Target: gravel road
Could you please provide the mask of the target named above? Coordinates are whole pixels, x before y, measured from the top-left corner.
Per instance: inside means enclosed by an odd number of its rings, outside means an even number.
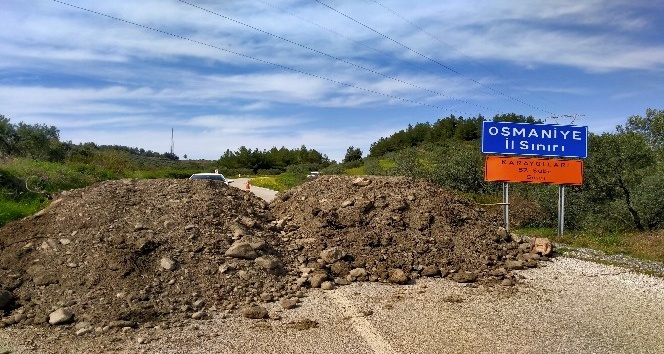
[[[466,285],[439,279],[420,279],[413,285],[400,286],[375,283],[356,283],[329,291],[311,290],[298,307],[291,310],[282,310],[274,303],[270,309],[272,320],[253,320],[213,313],[212,319],[199,321],[187,320],[156,328],[119,329],[76,336],[74,327],[25,329],[11,327],[0,330],[0,353],[68,353],[91,352],[150,353],[432,353],[664,353],[664,307],[664,279],[635,273],[622,268],[566,257],[557,257],[545,267],[520,271],[522,278],[517,286],[486,288],[482,286]]]
[[[260,198],[268,202],[274,199],[277,193],[276,191],[260,187],[250,185],[250,191]],[[246,191],[246,185],[249,180],[248,178],[238,178],[233,180],[229,185]]]

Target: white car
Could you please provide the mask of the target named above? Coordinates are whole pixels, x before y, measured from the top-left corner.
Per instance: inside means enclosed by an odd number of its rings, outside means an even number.
[[[200,179],[211,180],[220,181],[228,185],[233,181],[231,180],[226,179],[223,175],[215,172],[216,173],[197,173],[192,175],[189,179],[192,180]]]
[[[312,179],[316,178],[320,176],[320,172],[314,171],[315,172],[310,172],[307,176],[308,179]]]

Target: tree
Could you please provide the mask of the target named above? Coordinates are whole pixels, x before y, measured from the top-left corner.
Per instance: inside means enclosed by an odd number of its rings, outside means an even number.
[[[493,119],[494,122],[502,122],[523,123],[542,123],[542,120],[537,120],[532,116],[528,116],[518,115],[514,113],[505,114],[495,115]]]
[[[343,160],[343,163],[345,163],[362,160],[362,152],[359,148],[355,148],[351,145],[347,150],[347,151]]]
[[[642,136],[645,138],[649,146],[655,149],[659,149],[664,148],[664,110],[648,109],[647,108],[645,117],[638,115],[629,117],[627,122],[624,127],[620,125],[616,127],[618,132],[632,132]]]
[[[586,182],[584,187],[586,196],[596,207],[600,209],[605,207],[615,200],[621,200],[629,213],[635,228],[639,230],[646,230],[641,215],[634,204],[633,197],[637,189],[646,175],[651,172],[655,164],[654,153],[648,146],[645,138],[641,135],[631,132],[614,133],[606,133],[599,135],[591,134],[589,141],[589,152],[585,170]],[[602,210],[603,214],[611,210]]]
[[[2,115],[0,115],[0,157],[11,155],[13,151],[16,138],[16,134],[14,126],[11,124],[9,119]]]

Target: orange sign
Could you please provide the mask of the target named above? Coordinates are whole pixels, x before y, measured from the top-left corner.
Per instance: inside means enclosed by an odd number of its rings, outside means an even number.
[[[487,156],[485,162],[485,181],[516,182],[543,183],[573,185],[582,185],[583,181],[583,161],[576,159],[532,158],[519,157]]]

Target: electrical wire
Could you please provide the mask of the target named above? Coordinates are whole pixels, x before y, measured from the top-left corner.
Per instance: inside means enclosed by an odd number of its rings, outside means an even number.
[[[368,45],[367,44],[344,35],[334,30],[309,20],[292,12],[262,0],[254,0],[256,1],[270,7],[287,14],[302,21],[310,24],[340,37],[355,44],[366,48],[379,54],[392,59],[393,60],[400,62],[405,65],[411,66],[437,76],[438,74],[422,66],[407,62],[389,53],[380,50]],[[444,96],[456,101],[488,110],[492,108],[470,102],[462,99],[458,99],[448,95],[444,95]]]
[[[305,71],[251,56],[190,38],[148,26],[103,13],[93,10],[58,0],[51,0],[54,2],[80,10],[128,24],[144,29],[152,31],[207,47],[222,51],[265,64],[330,82],[344,86],[379,95],[411,104],[455,112],[464,113],[470,116],[469,113],[456,110],[420,101],[413,100],[382,92],[377,91],[367,88],[329,78],[321,75],[310,73]]]
[[[500,77],[504,79],[509,80],[503,77],[498,73],[492,70],[486,66],[474,60],[457,48],[446,42],[442,40],[437,36],[433,34],[417,24],[407,18],[388,6],[385,5],[377,0],[366,0],[376,4],[400,19],[409,24],[420,32],[425,34],[436,41],[453,50],[465,57],[468,58],[476,64],[492,74]],[[557,105],[557,104],[538,95],[536,95],[539,99],[550,104]]]
[[[361,65],[353,62],[305,45],[248,24],[234,19],[230,17],[189,2],[184,0],[175,0],[177,1],[205,12],[222,18],[243,26],[278,39],[299,47],[313,52],[334,60],[347,64],[354,67],[391,80],[428,92],[436,96],[442,97],[478,107],[478,108],[489,109],[489,108],[470,102],[458,99],[437,91],[420,86],[401,79],[390,76],[381,72]]]
[[[358,24],[363,27],[388,40],[419,56],[436,64],[455,74],[465,78],[470,81],[480,86],[490,90],[499,95],[503,96],[521,104],[542,112],[552,115],[554,115],[554,113],[525,102],[493,88],[483,84],[475,79],[467,76],[455,69],[416,50],[367,25],[356,19],[342,12],[320,0],[313,0],[336,13]]]

